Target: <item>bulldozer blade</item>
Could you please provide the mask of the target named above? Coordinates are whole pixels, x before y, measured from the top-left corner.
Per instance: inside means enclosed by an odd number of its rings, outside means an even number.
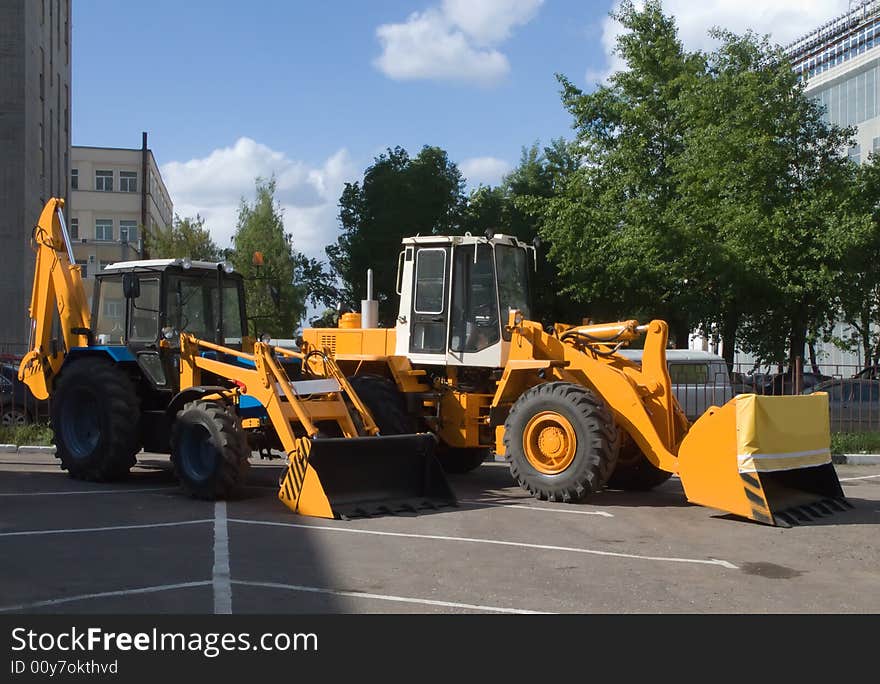
[[[830,426],[827,394],[818,393],[807,396],[775,396],[739,395],[720,408],[713,407],[694,424],[680,445],[678,457],[679,473],[688,501],[722,510],[766,524],[787,527],[813,521],[851,507],[846,501],[830,456]]]
[[[435,456],[437,441],[435,436],[429,433],[347,438],[299,438],[280,483],[279,498],[292,510],[300,514],[327,518],[346,519],[379,515],[412,514],[456,505],[455,497]]]

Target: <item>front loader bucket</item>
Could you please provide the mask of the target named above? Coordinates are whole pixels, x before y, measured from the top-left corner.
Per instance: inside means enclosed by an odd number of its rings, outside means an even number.
[[[831,460],[829,408],[827,394],[818,393],[807,396],[777,396],[739,395],[720,408],[714,406],[693,425],[680,446],[678,457],[679,473],[688,501],[723,510],[766,524],[786,527],[849,508]]]
[[[304,515],[342,519],[429,510],[455,505],[455,497],[434,454],[438,440],[430,433],[346,438],[302,438],[297,441],[297,449],[290,455],[288,467],[280,483],[279,498],[293,511]]]

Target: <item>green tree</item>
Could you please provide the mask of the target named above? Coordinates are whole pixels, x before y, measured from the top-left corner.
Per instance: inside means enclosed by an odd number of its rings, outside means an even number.
[[[877,266],[880,262],[880,157],[873,154],[855,172],[856,179],[848,198],[847,207],[854,215],[862,217],[866,222],[865,230],[856,236],[857,240],[849,244],[845,260],[846,267],[839,271],[835,289],[839,294],[839,300],[843,321],[849,325],[854,334],[831,340],[845,350],[859,353],[865,367],[880,363],[880,270]]]
[[[356,309],[366,294],[366,270],[371,267],[374,272],[374,297],[379,301],[379,320],[382,325],[392,325],[397,314],[397,298],[395,288],[396,260],[402,237],[431,234],[450,234],[458,231],[465,203],[464,182],[456,165],[449,160],[446,152],[436,147],[426,146],[413,158],[400,146],[376,157],[371,166],[366,169],[361,182],[346,183],[341,196],[339,218],[342,234],[326,251],[333,275],[338,278],[340,303]]]
[[[276,180],[257,178],[256,183],[256,195],[253,203],[241,199],[230,258],[236,269],[245,279],[248,314],[251,322],[251,333],[267,333],[273,337],[292,338],[305,311],[306,287],[296,281],[297,264],[302,268],[302,257],[294,250],[292,235],[285,231],[281,208],[275,198]],[[254,256],[260,253],[262,263]]]
[[[175,215],[172,224],[164,228],[157,227],[155,231],[145,233],[145,239],[149,254],[154,258],[183,258],[188,257],[194,260],[217,261],[222,258],[222,251],[212,238],[209,230],[205,227],[203,218],[197,214],[194,218]]]
[[[699,246],[690,243],[673,213],[677,192],[673,161],[681,154],[686,123],[678,106],[682,93],[691,88],[703,64],[699,56],[684,52],[672,18],[663,15],[659,1],[648,0],[641,11],[629,0],[625,0],[614,17],[625,27],[615,49],[628,66],[590,94],[582,91],[561,75],[562,101],[573,117],[577,137],[573,159],[581,158],[577,168],[562,173],[553,197],[526,203],[540,220],[540,232],[550,243],[550,257],[558,266],[566,295],[590,307],[584,313],[595,319],[624,316],[661,317],[668,320],[677,346],[687,345],[693,292],[687,285],[695,264],[700,262]]]
[[[846,208],[844,200],[852,187],[854,166],[840,153],[849,144],[852,131],[827,124],[818,105],[806,96],[784,55],[764,38],[715,31],[722,45],[707,57],[707,68],[679,104],[687,123],[682,152],[674,162],[680,200],[673,204],[680,232],[690,231],[690,238],[703,244],[702,257],[691,277],[696,318],[706,332],[716,331],[724,341],[724,356],[731,362],[736,345],[765,361],[782,363],[803,356],[808,335],[815,336],[832,321],[838,307],[835,280],[865,232],[866,222]]]

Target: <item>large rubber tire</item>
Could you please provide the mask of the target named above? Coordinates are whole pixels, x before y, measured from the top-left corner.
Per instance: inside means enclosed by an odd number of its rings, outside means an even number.
[[[617,430],[611,413],[603,401],[588,388],[570,383],[552,382],[539,385],[524,392],[514,404],[505,423],[504,444],[512,476],[518,484],[539,499],[566,502],[583,501],[601,489],[613,470],[617,459]],[[539,432],[564,445],[570,456],[566,459],[567,465],[558,472],[549,472],[549,468],[541,469],[528,457],[525,441],[542,425],[548,425]],[[554,417],[561,417],[572,433],[563,439],[556,437],[564,431],[553,427]]]
[[[249,467],[250,447],[237,415],[221,402],[194,401],[186,404],[178,413],[172,429],[171,446],[171,455],[174,471],[184,491],[194,498],[210,500],[233,498],[239,495],[244,485]]]
[[[391,379],[377,375],[366,374],[348,377],[348,380],[355,392],[370,412],[382,435],[412,434],[417,431],[415,418],[408,413],[403,396]]]
[[[672,473],[659,469],[650,462],[635,442],[624,430],[620,430],[620,445],[618,461],[607,483],[607,488],[635,491],[646,491],[654,488],[665,482],[671,477]]]
[[[487,458],[491,451],[489,448],[479,447],[453,448],[439,443],[437,451],[437,456],[443,470],[448,473],[455,474],[464,474],[472,471],[479,467]]]
[[[73,478],[94,481],[111,481],[124,478],[136,461],[136,455],[140,448],[140,402],[132,380],[121,368],[108,360],[97,358],[83,358],[69,361],[59,377],[52,396],[50,418],[56,449],[56,457],[60,459],[61,465]]]

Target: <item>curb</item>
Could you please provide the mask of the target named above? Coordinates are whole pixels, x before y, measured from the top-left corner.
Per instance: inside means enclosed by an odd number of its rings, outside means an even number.
[[[55,446],[17,446],[14,444],[0,444],[0,453],[38,454],[55,454]]]
[[[856,465],[876,465],[880,464],[880,454],[833,454],[832,459],[833,463],[837,464]]]

